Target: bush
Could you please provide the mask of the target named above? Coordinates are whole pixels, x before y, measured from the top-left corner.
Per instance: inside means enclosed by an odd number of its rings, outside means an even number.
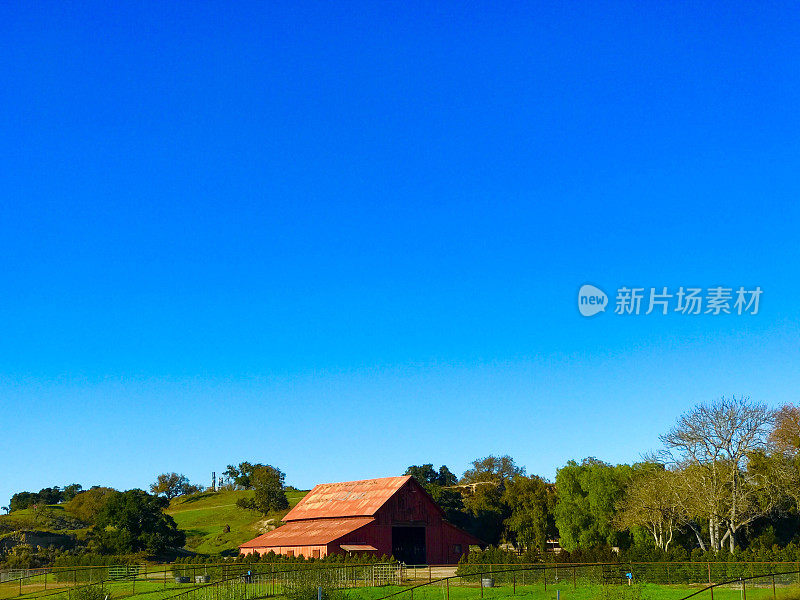
[[[75,600],[103,600],[107,598],[110,600],[111,596],[110,592],[99,585],[88,585],[83,587],[80,587],[71,592],[71,597]]]

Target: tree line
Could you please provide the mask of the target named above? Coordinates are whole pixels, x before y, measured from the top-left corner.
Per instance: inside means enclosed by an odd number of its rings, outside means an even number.
[[[469,531],[489,545],[515,549],[532,557],[557,544],[575,558],[592,551],[596,556],[623,551],[661,554],[699,552],[714,554],[745,548],[782,548],[800,541],[800,408],[791,404],[775,410],[745,397],[731,397],[699,405],[684,413],[660,438],[661,446],[635,463],[613,465],[593,457],[569,461],[556,472],[554,481],[528,472],[511,457],[492,455],[474,460],[460,478],[444,464],[435,469],[433,463],[409,466],[404,473],[417,479],[439,505],[450,522]],[[176,497],[211,491],[190,483],[183,474],[171,472],[159,474],[147,493],[139,489],[122,492],[98,485],[86,490],[77,484],[15,494],[9,504],[12,511],[35,507],[34,516],[46,517],[46,505],[62,503],[67,513],[80,521],[52,529],[91,528],[85,539],[86,549],[97,553],[160,552],[183,545],[184,537],[163,509]],[[223,489],[253,490],[253,494],[238,499],[237,506],[265,514],[288,509],[284,472],[272,465],[247,461],[228,466],[221,479]]]
[[[775,410],[746,398],[730,397],[696,406],[680,417],[672,428],[660,437],[661,447],[636,463],[613,465],[593,457],[569,462],[557,471],[555,482],[536,475],[530,475],[509,456],[490,456],[476,460],[458,480],[445,465],[435,470],[432,464],[410,466],[406,472],[420,481],[445,510],[450,521],[470,531],[489,544],[506,544],[520,550],[544,551],[550,539],[565,550],[655,548],[665,554],[674,546],[716,553],[755,544],[771,547],[800,541],[798,511],[800,499],[800,408],[791,404]]]

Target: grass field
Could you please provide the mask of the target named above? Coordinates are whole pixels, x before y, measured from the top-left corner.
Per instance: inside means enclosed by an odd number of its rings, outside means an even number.
[[[235,502],[240,498],[251,498],[253,491],[222,491],[201,493],[187,498],[176,498],[165,512],[174,518],[180,530],[186,531],[187,538],[185,548],[194,552],[212,554],[236,550],[240,544],[259,535],[269,519],[276,525],[280,525],[280,520],[288,511],[275,512],[265,517],[258,512],[237,507]],[[307,491],[287,492],[290,508],[295,506]],[[224,532],[226,525],[231,529],[228,533]]]

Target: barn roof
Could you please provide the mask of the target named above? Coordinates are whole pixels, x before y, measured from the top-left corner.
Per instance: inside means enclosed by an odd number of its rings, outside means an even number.
[[[328,519],[290,522],[241,545],[240,548],[265,548],[283,546],[316,545],[327,544],[372,522],[375,518],[369,517],[362,517],[358,518]]]
[[[309,519],[344,517],[372,516],[401,488],[410,480],[412,476],[402,476],[346,482],[322,484],[315,486],[282,520],[287,522]]]

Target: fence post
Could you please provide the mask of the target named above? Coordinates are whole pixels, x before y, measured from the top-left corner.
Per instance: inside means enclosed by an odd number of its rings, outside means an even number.
[[[480,597],[483,598],[483,579],[482,574],[479,575],[480,585]]]
[[[514,572],[512,573],[513,583],[512,594],[514,594],[515,596],[516,586],[516,572]]]
[[[542,572],[543,572],[544,591],[546,592],[547,590],[547,584],[546,580],[547,566],[545,565]]]
[[[772,578],[772,586],[773,596],[773,600],[776,600],[776,591],[775,580],[775,576],[773,573]]]
[[[573,566],[572,569],[573,589],[576,589],[576,567]]]
[[[714,600],[714,588],[712,583],[711,576],[710,562],[707,562],[708,572],[708,578],[710,589],[711,596],[711,600]]]
[[[742,587],[742,600],[746,600],[746,584],[744,579],[743,578],[739,578],[741,579]]]
[[[450,600],[450,591],[449,580],[449,576],[446,580],[447,585],[447,589],[446,600]]]

